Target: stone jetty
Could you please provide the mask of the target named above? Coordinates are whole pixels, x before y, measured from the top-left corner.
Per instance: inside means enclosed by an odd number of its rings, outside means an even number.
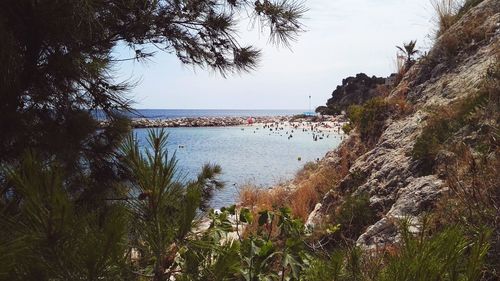
[[[173,127],[216,127],[239,126],[249,124],[249,117],[235,117],[227,116],[225,117],[205,117],[183,118],[155,119],[157,118],[132,118],[131,123],[133,128],[150,128]],[[332,116],[316,117],[283,116],[259,116],[257,117],[252,117],[252,123],[257,124],[281,123],[288,122],[311,122],[332,121]],[[108,124],[108,121],[100,121],[100,126],[105,128]]]
[[[248,117],[197,117],[193,118],[182,118],[160,119],[139,118],[135,118],[131,120],[132,127],[137,128],[149,128],[172,127],[217,127],[236,126],[249,124]],[[270,117],[253,117],[253,123],[266,123],[281,122],[289,120],[291,116],[274,116]],[[108,121],[101,121],[100,125],[104,127],[108,125]]]

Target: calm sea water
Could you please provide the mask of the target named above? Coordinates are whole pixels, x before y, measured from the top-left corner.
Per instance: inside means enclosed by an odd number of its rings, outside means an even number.
[[[169,152],[176,152],[179,170],[187,179],[194,179],[201,169],[202,165],[206,163],[220,164],[223,172],[221,178],[227,186],[216,195],[211,205],[215,208],[226,206],[234,203],[238,197],[238,190],[246,184],[253,184],[265,188],[280,182],[292,179],[296,172],[308,161],[313,161],[324,156],[326,152],[336,147],[340,142],[340,135],[330,134],[321,140],[313,141],[311,132],[294,131],[292,139],[288,138],[284,131],[279,133],[269,131],[257,126],[252,127],[243,126],[239,127],[178,128],[165,128],[169,134],[168,143]],[[142,145],[146,143],[147,129],[135,129],[134,131]],[[297,160],[301,156],[301,161]]]
[[[274,116],[289,116],[303,113],[306,110],[228,110],[194,109],[185,110],[179,109],[137,109],[138,114],[132,117],[140,117],[156,119],[169,119],[173,118],[194,117],[243,117]]]
[[[304,113],[307,110],[223,110],[201,109],[187,109],[189,110],[181,109],[136,109],[134,113],[126,113],[124,114],[132,118],[166,119],[180,118],[209,117],[248,117],[271,116],[290,116]],[[105,115],[99,110],[97,110],[92,113],[98,119],[106,119]]]

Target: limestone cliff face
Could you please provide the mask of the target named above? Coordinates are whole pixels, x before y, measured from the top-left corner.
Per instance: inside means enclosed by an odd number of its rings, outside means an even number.
[[[341,181],[338,188],[352,188],[351,193],[369,193],[371,207],[377,209],[382,215],[380,220],[367,228],[365,232],[357,239],[357,245],[368,248],[395,241],[397,232],[393,222],[401,217],[417,219],[425,212],[432,209],[437,198],[448,189],[438,175],[422,175],[417,168],[419,163],[411,158],[411,154],[416,138],[420,135],[429,114],[429,108],[445,107],[477,90],[488,68],[498,56],[500,49],[500,0],[486,0],[469,11],[438,39],[434,48],[408,71],[397,87],[393,89],[388,98],[403,94],[406,101],[412,105],[413,109],[410,114],[400,118],[386,120],[384,132],[375,145],[368,149],[360,156],[353,160],[349,170],[350,174]],[[327,194],[313,214],[309,217],[309,222],[318,222],[330,213],[337,199],[332,199],[331,194]],[[324,165],[335,165],[339,156],[335,151],[328,154],[323,161]],[[353,187],[353,175],[363,175],[362,181]],[[352,134],[343,146],[352,145],[357,136]]]

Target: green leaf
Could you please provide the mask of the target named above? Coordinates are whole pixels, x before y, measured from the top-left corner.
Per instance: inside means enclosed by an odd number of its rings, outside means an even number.
[[[286,218],[290,217],[291,213],[291,208],[287,207],[284,207],[280,208],[281,215],[284,217],[288,217]]]
[[[246,223],[252,223],[253,219],[253,217],[249,209],[245,208],[242,208],[240,212],[240,221]]]
[[[272,242],[270,241],[266,241],[260,248],[259,252],[258,250],[258,255],[261,257],[266,257],[273,251],[274,247]]]
[[[295,259],[295,257],[287,253],[285,253],[283,257],[283,259],[282,264],[285,268],[289,266],[291,270],[292,276],[297,279],[302,268],[302,266],[300,262]]]

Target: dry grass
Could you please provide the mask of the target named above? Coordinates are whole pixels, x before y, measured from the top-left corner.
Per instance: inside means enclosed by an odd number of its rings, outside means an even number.
[[[475,13],[467,15],[466,21],[459,25],[455,26],[448,32],[442,32],[438,35],[440,36],[436,44],[438,51],[438,56],[443,56],[447,58],[455,57],[459,52],[477,47],[478,43],[482,42],[494,35],[496,27],[496,21],[491,19],[493,18],[492,12],[486,9],[483,11],[476,11]],[[453,24],[458,20],[458,16],[454,16],[455,20],[453,23],[448,23],[444,24],[447,30],[452,26],[446,26],[449,24]],[[440,0],[443,2],[447,2],[451,0]],[[454,7],[454,13],[458,13]]]
[[[338,179],[335,172],[331,168],[323,167],[319,167],[314,171],[302,172],[299,178],[294,181],[295,189],[289,189],[284,186],[278,186],[272,189],[262,189],[252,186],[247,186],[240,191],[239,201],[241,205],[251,209],[256,215],[259,211],[266,210],[272,210],[286,206],[290,207],[294,216],[300,218],[305,221],[310,213],[321,199],[324,194],[334,186]]]
[[[479,231],[486,229],[491,232],[489,253],[487,254],[488,268],[487,272],[490,278],[485,280],[499,280],[500,276],[500,193],[498,171],[500,164],[499,158],[500,150],[498,147],[487,156],[478,157],[478,153],[469,147],[460,145],[452,149],[456,158],[445,167],[444,175],[447,184],[450,189],[449,193],[443,197],[436,207],[432,219],[432,227],[436,232],[447,227],[447,226],[455,224],[467,226],[470,230]]]
[[[247,185],[240,190],[239,195],[239,199],[240,205],[244,206],[253,210],[257,213],[262,210],[268,209],[269,210],[278,208],[286,205],[289,192],[285,187],[281,186],[276,187],[272,189],[263,189],[253,186]]]
[[[315,172],[319,167],[319,162],[308,162],[296,173],[294,181],[296,182],[300,182],[309,178],[311,174]]]
[[[498,137],[500,114],[499,110],[500,104],[500,56],[496,55],[496,60],[490,67],[485,77],[483,86],[479,94],[487,97],[486,102],[482,103],[469,113],[459,135],[455,135],[442,149],[448,152],[437,156],[437,171],[444,180],[449,188],[448,194],[444,196],[437,206],[433,216],[432,227],[438,231],[451,224],[458,224],[467,226],[473,230],[488,229],[492,231],[490,240],[491,246],[487,259],[489,264],[488,274],[492,276],[488,280],[500,280],[500,179],[497,172],[500,167],[500,142]]]
[[[319,202],[325,193],[334,188],[340,179],[339,176],[338,171],[331,167],[325,166],[327,167],[320,167],[317,171],[310,173],[309,177],[298,182],[297,188],[291,193],[289,198],[290,206],[294,215],[305,220],[318,202]]]
[[[336,151],[336,160],[332,163],[313,163],[306,164],[304,168],[297,173],[297,177],[292,183],[293,190],[283,185],[270,189],[260,189],[254,186],[247,186],[240,190],[240,194],[239,199],[240,205],[251,209],[255,218],[260,210],[273,210],[285,206],[290,207],[294,216],[306,221],[310,213],[318,202],[320,202],[326,193],[337,188],[340,181],[349,174],[349,169],[356,158],[367,150],[361,142],[358,136],[352,136],[345,141]],[[257,228],[253,226],[249,226],[248,231]]]
[[[436,37],[438,37],[445,33],[452,25],[456,22],[458,13],[463,4],[464,1],[456,0],[431,0],[431,4],[436,14],[437,18],[438,28],[436,32]]]
[[[396,76],[393,87],[397,87],[402,80],[408,69],[407,70],[406,63],[406,57],[399,52],[398,52],[395,59],[394,60],[394,64]]]
[[[389,103],[395,108],[396,112],[396,116],[400,117],[405,116],[412,112],[413,112],[413,105],[409,103],[408,102],[406,98],[410,89],[409,85],[407,80],[403,80],[405,81],[400,82],[397,88],[395,88],[391,95],[388,99]]]
[[[380,84],[376,86],[376,88],[377,96],[384,97],[384,98],[389,96],[390,93],[393,86],[392,87],[382,84]]]

